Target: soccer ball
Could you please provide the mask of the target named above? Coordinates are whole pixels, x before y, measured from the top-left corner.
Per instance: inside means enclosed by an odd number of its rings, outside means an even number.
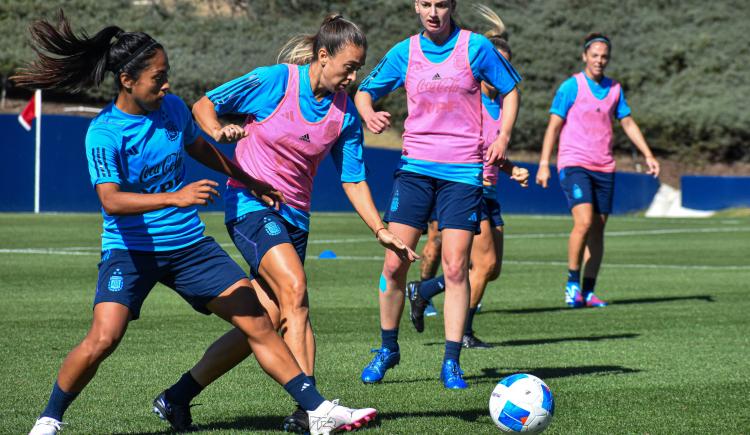
[[[491,395],[489,402],[489,409],[492,420],[503,432],[516,433],[523,432],[532,434],[541,432],[550,424],[554,411],[554,402],[552,394],[549,388],[541,379],[529,374],[514,374],[503,379],[497,384]]]

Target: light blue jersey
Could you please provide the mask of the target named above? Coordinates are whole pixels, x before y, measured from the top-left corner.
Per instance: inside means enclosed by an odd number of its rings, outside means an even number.
[[[114,183],[119,185],[122,192],[147,193],[175,192],[184,186],[185,160],[184,145],[192,144],[197,139],[199,131],[187,107],[179,97],[168,94],[163,99],[160,109],[144,115],[132,115],[121,111],[111,102],[91,121],[86,138],[86,152],[90,177],[92,184]],[[121,249],[140,251],[167,251],[189,246],[203,238],[204,224],[200,221],[196,207],[179,208],[170,207],[137,215],[110,216],[102,209],[103,219],[102,250]]]
[[[505,95],[513,90],[521,80],[520,76],[509,62],[497,51],[492,43],[483,35],[471,33],[468,46],[469,63],[474,78],[479,82],[486,81],[498,90],[501,95]],[[370,93],[374,102],[405,84],[409,58],[410,42],[408,37],[393,47],[360,85],[359,91]],[[421,160],[402,158],[399,168],[405,170],[441,179],[475,185],[481,185],[482,164],[462,164],[440,163]],[[440,46],[420,33],[420,47],[425,56],[430,62],[437,63],[444,61],[452,52],[458,40],[460,29],[455,25],[451,36]]]
[[[258,123],[271,115],[276,109],[286,93],[288,78],[288,66],[284,64],[260,67],[246,74],[209,91],[206,95],[213,103],[218,116],[230,113],[252,116]],[[349,98],[339,138],[330,150],[334,164],[342,182],[359,182],[366,180],[366,170],[363,158],[363,137],[362,124],[354,104]],[[319,101],[315,99],[310,82],[308,65],[299,66],[299,103],[302,116],[310,123],[321,121],[327,114],[333,101],[333,94],[328,94]],[[245,190],[229,187],[225,197],[227,222],[248,213],[265,209],[267,206]],[[309,232],[309,213],[282,204],[281,213],[289,223]]]
[[[577,98],[578,85],[574,75],[563,82],[558,89],[553,100],[549,113],[554,114],[566,119],[568,112]],[[607,95],[613,82],[610,78],[605,77],[598,83],[583,73],[590,90],[596,99],[603,100]],[[621,119],[631,115],[631,110],[627,103],[621,85],[620,88],[620,95],[618,104],[615,111],[615,115],[617,119]]]

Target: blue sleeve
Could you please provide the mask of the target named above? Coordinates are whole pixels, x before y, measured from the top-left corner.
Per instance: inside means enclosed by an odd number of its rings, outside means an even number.
[[[620,94],[618,104],[616,110],[616,118],[619,120],[631,115],[631,110],[625,98],[624,92],[621,85],[620,90]]]
[[[363,131],[361,122],[355,106],[350,98],[347,102],[347,109],[345,114],[340,137],[331,150],[331,154],[336,169],[340,176],[341,182],[359,182],[366,179],[366,171],[363,158]]]
[[[230,113],[251,115],[256,115],[268,107],[275,108],[281,100],[285,94],[288,75],[288,67],[283,64],[260,67],[242,76],[232,80],[206,93],[206,95],[212,102],[218,115]]]
[[[104,183],[112,183],[121,184],[121,180],[118,168],[119,154],[120,150],[119,135],[103,127],[95,126],[88,130],[85,141],[86,153],[88,164],[88,169],[91,182],[93,186]]]
[[[368,92],[372,97],[374,102],[400,87],[404,85],[408,65],[409,49],[409,38],[392,47],[380,62],[362,82],[359,87],[359,91]]]
[[[474,33],[471,33],[469,41],[469,51],[470,67],[475,78],[479,81],[486,81],[498,90],[501,95],[505,95],[512,91],[521,80],[520,76],[511,64],[497,51],[492,43],[485,36]]]
[[[174,96],[175,101],[174,103],[178,118],[181,124],[181,130],[183,134],[183,145],[190,145],[195,142],[200,134],[200,129],[194,120],[190,111],[187,106],[181,98]]]
[[[577,83],[574,77],[570,77],[560,85],[555,95],[551,106],[549,112],[559,116],[565,120],[569,111],[576,99],[578,88]]]

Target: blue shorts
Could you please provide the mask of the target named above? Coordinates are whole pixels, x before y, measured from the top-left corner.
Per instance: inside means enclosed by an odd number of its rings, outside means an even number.
[[[260,263],[263,257],[271,248],[284,243],[290,243],[295,249],[302,263],[304,264],[309,233],[293,225],[284,219],[275,209],[266,209],[247,213],[227,223],[226,227],[235,245],[250,267],[251,278],[260,278],[259,269]]]
[[[99,274],[94,305],[103,302],[115,302],[126,306],[130,309],[132,320],[138,319],[143,302],[158,281],[174,290],[196,310],[204,314],[211,314],[205,305],[241,279],[247,278],[243,271],[211,237],[205,237],[195,244],[176,250],[157,252],[115,249],[104,251],[99,266]]]
[[[465,230],[478,233],[479,229],[479,219],[482,194],[482,187],[440,179],[416,173],[401,170],[397,170],[394,175],[394,184],[389,209],[385,212],[384,221],[401,223],[424,231],[434,207],[440,231],[446,228]]]
[[[481,209],[480,220],[489,220],[490,225],[493,227],[500,227],[504,225],[501,213],[501,208],[499,203],[496,199],[489,197],[485,195],[482,201],[482,205]]]
[[[585,203],[592,203],[595,213],[602,214],[610,214],[612,210],[615,174],[603,172],[593,171],[580,167],[567,167],[560,170],[559,175],[560,183],[567,199],[568,205],[570,209],[577,205]]]

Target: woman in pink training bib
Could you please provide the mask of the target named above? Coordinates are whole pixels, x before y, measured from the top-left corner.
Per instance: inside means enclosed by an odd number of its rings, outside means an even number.
[[[503,160],[519,105],[519,94],[515,86],[520,78],[508,61],[503,58],[486,37],[459,28],[451,18],[457,3],[451,0],[416,0],[414,6],[424,30],[394,46],[361,85],[354,101],[366,125],[373,133],[379,133],[389,126],[390,113],[374,111],[373,102],[401,86],[406,90],[408,108],[401,161],[395,174],[391,202],[384,219],[389,223],[389,230],[411,247],[415,247],[434,206],[442,235],[442,263],[446,284],[445,325],[446,347],[440,377],[445,387],[451,389],[467,389],[459,363],[461,344],[469,303],[468,265],[473,236],[478,231],[481,212],[483,163],[496,164]],[[405,300],[404,295],[409,263],[387,251],[379,286],[381,346],[360,376],[364,383],[381,382],[387,370],[399,363],[398,327]],[[481,81],[486,81],[504,96],[503,117],[499,135],[483,154]]]
[[[565,303],[571,307],[603,307],[608,304],[597,297],[594,290],[604,251],[603,236],[608,216],[611,212],[614,187],[615,162],[612,151],[613,139],[612,118],[618,119],[625,133],[645,157],[649,174],[658,177],[659,165],[632,116],[620,84],[603,75],[610,58],[611,43],[608,37],[599,33],[591,33],[584,40],[582,59],[585,64],[584,71],[577,73],[563,83],[557,91],[550,110],[551,115],[544,139],[536,182],[546,189],[550,177],[549,162],[555,143],[559,139],[557,163],[560,182],[567,199],[574,222],[568,245],[568,277],[564,294]],[[581,279],[581,262],[585,263],[582,284]]]
[[[308,239],[312,183],[320,162],[331,153],[345,193],[378,242],[406,261],[412,261],[418,257],[385,227],[373,202],[365,176],[362,125],[356,109],[346,93],[346,87],[356,79],[356,73],[365,62],[367,44],[365,36],[355,24],[339,15],[331,15],[325,19],[316,34],[294,38],[279,55],[286,63],[258,68],[211,91],[194,105],[193,112],[200,127],[219,142],[238,142],[234,155],[241,168],[261,180],[273,180],[287,202],[271,207],[249,192],[239,180],[230,179],[225,196],[226,209],[225,220],[230,237],[248,264],[261,302],[308,378],[315,385],[314,371],[316,347],[310,319],[306,275],[303,267]],[[241,341],[239,331],[232,330],[212,345],[198,364],[166,393],[184,406],[204,387],[250,355],[251,349]],[[373,412],[337,407],[330,411],[331,423],[337,430],[358,427],[375,417]],[[320,433],[322,421],[312,421],[301,402],[298,409],[285,419],[282,428],[286,431]],[[230,113],[247,116],[244,125],[221,126],[217,116]]]

